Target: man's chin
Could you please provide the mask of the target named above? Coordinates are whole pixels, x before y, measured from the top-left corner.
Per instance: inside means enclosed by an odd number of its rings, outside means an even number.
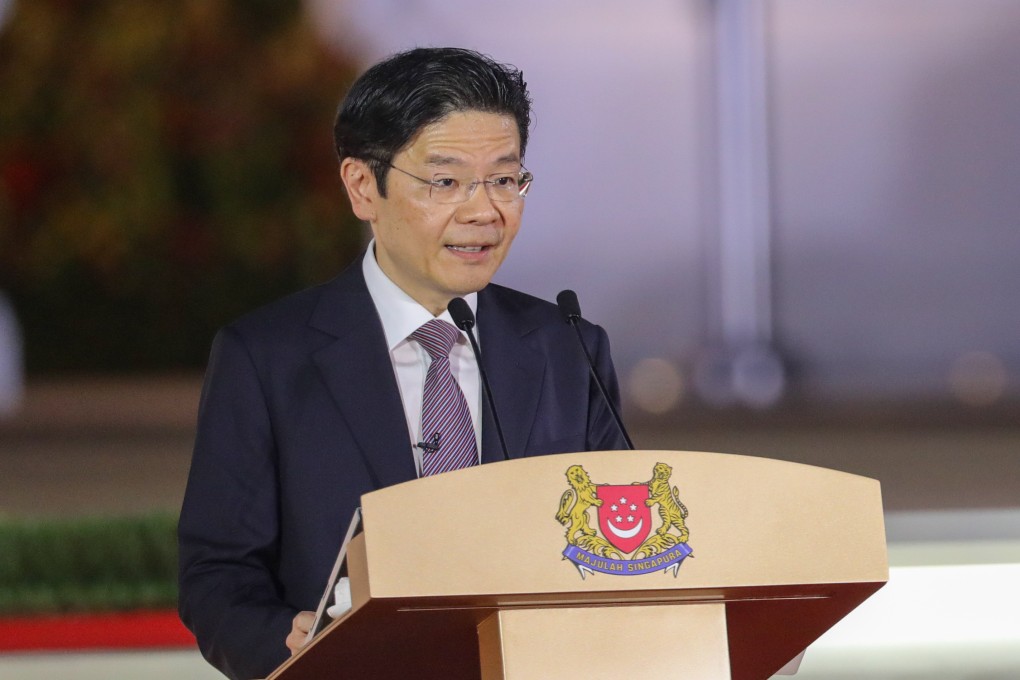
[[[451,282],[447,289],[455,296],[460,297],[480,291],[488,285],[496,272],[482,272],[474,271],[465,276],[459,277]]]

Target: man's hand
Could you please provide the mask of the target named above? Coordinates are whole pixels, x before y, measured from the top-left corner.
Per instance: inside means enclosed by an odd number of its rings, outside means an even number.
[[[298,652],[304,645],[309,631],[314,621],[315,616],[314,612],[308,611],[302,611],[293,618],[292,629],[286,640],[286,645],[290,649],[292,656]]]

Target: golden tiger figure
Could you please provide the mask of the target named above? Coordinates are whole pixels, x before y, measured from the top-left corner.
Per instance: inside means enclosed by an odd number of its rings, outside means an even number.
[[[645,502],[648,507],[658,504],[658,514],[663,522],[653,535],[648,538],[636,551],[635,556],[650,557],[665,551],[679,543],[686,543],[689,538],[689,531],[684,523],[689,511],[680,500],[677,487],[670,485],[671,466],[661,462],[654,465],[652,478],[648,483],[649,497]],[[670,529],[674,527],[679,531],[679,537],[669,534]]]
[[[620,554],[604,539],[598,536],[596,531],[589,526],[588,509],[593,506],[600,507],[604,502],[596,496],[596,487],[585,470],[579,465],[572,465],[567,469],[566,476],[571,488],[562,493],[556,520],[567,527],[566,536],[568,544],[574,545],[595,555],[620,558]]]

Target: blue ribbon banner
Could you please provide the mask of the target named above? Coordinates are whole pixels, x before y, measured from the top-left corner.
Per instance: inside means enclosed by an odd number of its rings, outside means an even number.
[[[569,544],[563,553],[563,557],[569,560],[577,566],[583,579],[589,573],[599,572],[604,574],[630,576],[672,570],[675,578],[682,560],[692,553],[692,549],[685,543],[680,543],[661,554],[653,557],[630,560],[619,560],[598,556]]]

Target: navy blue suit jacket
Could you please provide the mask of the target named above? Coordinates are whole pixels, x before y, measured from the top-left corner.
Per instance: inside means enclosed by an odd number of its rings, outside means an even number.
[[[179,526],[181,618],[195,634],[205,657],[231,678],[264,677],[290,655],[284,644],[296,612],[315,609],[353,512],[365,492],[416,478],[408,429],[382,326],[365,284],[359,261],[331,282],[295,294],[252,313],[221,330],[214,341],[201,400],[196,444]],[[553,304],[492,284],[478,295],[477,326],[485,365],[511,457],[626,448],[569,328]],[[615,399],[618,392],[607,339],[601,328],[583,322],[583,334]],[[483,413],[482,460],[489,463],[503,458],[487,405]]]

